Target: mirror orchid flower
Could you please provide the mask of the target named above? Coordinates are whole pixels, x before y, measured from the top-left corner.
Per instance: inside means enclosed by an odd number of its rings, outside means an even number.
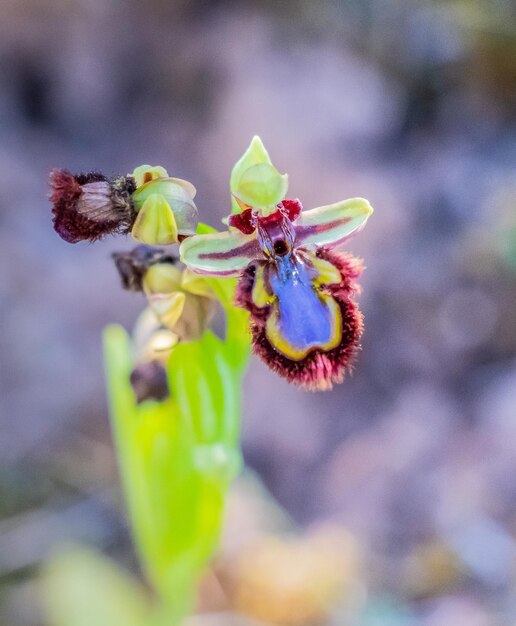
[[[354,198],[305,211],[298,199],[286,199],[287,177],[277,172],[259,138],[255,137],[248,150],[234,168],[231,180],[234,213],[228,218],[229,229],[225,232],[189,237],[180,244],[180,259],[194,272],[214,276],[239,276],[235,302],[250,313],[250,329],[255,353],[275,371],[293,383],[312,390],[330,389],[334,383],[341,382],[354,360],[363,329],[363,317],[353,297],[359,292],[358,279],[362,270],[362,262],[337,248],[362,229],[373,210],[368,201],[362,198]]]

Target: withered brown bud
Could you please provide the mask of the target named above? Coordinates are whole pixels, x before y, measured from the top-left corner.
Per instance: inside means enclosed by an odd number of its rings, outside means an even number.
[[[127,175],[109,179],[99,172],[75,175],[65,170],[57,169],[50,173],[51,192],[50,199],[53,205],[54,227],[57,233],[67,242],[74,243],[85,240],[94,241],[107,234],[128,233],[137,217],[131,197],[136,188],[135,180]]]
[[[129,252],[112,253],[112,257],[114,260],[121,279],[123,288],[132,291],[143,291],[142,281],[147,270],[153,265],[160,263],[168,263],[173,264],[178,260],[162,249],[158,249],[145,245],[139,245]]]
[[[154,360],[141,363],[134,368],[130,376],[130,381],[135,394],[137,403],[139,404],[146,400],[154,400],[161,401],[166,400],[169,396],[169,390],[166,369],[159,361]]]

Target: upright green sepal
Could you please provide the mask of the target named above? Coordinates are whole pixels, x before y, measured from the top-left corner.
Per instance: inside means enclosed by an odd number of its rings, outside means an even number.
[[[263,207],[273,205],[282,200],[287,188],[288,182],[287,175],[280,175],[274,166],[259,136],[254,136],[248,148],[233,168],[230,179],[230,191],[244,202],[255,207]],[[236,200],[232,197],[232,213],[239,213],[242,209]]]
[[[269,207],[274,210],[277,204],[285,197],[288,187],[288,174],[281,175],[272,165],[265,163],[260,163],[250,167],[243,172],[240,178],[235,194],[244,202],[250,206],[260,208],[265,207]]]

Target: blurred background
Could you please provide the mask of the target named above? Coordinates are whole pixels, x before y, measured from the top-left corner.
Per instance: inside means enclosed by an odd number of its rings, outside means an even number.
[[[307,394],[287,385],[254,359],[246,380],[243,447],[250,473],[236,484],[228,515],[228,531],[221,554],[201,589],[200,610],[234,612],[265,623],[289,626],[512,626],[516,625],[516,9],[514,1],[351,0],[261,2],[250,0],[4,0],[0,7],[0,267],[0,622],[6,626],[43,625],[34,577],[42,560],[61,543],[73,541],[93,546],[138,572],[119,489],[109,430],[102,371],[101,331],[109,321],[132,327],[144,299],[122,291],[109,253],[131,248],[130,240],[110,239],[93,246],[64,244],[51,228],[47,172],[54,167],[125,174],[141,163],[162,164],[173,175],[195,181],[202,218],[216,227],[230,210],[228,183],[231,168],[254,134],[260,134],[279,170],[290,173],[290,193],[308,208],[353,196],[366,196],[377,210],[364,232],[348,247],[366,261],[361,305],[367,319],[363,347],[355,374],[330,394]],[[334,589],[324,607],[312,605],[315,586]],[[282,535],[285,526],[298,530],[295,541]]]

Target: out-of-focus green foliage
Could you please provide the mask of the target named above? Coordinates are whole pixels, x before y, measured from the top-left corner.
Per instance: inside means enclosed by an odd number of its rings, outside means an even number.
[[[129,380],[132,361],[130,340],[122,327],[112,326],[105,331],[106,365],[113,429],[118,452],[121,472],[138,548],[148,577],[179,615],[190,605],[198,576],[215,549],[223,520],[224,498],[231,479],[240,468],[239,432],[241,379],[249,351],[245,313],[232,306],[234,284],[227,280],[211,279],[209,283],[225,310],[227,321],[227,335],[222,340],[209,330],[197,341],[182,343],[173,350],[168,366],[168,374],[171,398],[163,403],[149,401],[137,406]]]
[[[120,568],[106,558],[84,549],[73,549],[54,556],[46,565],[43,574],[43,599],[47,607],[50,622],[55,626],[113,626],[117,624],[125,626],[148,626],[150,622],[150,607],[140,586]]]
[[[241,381],[249,353],[246,313],[233,305],[234,282],[226,279],[209,279],[209,284],[225,311],[227,323],[226,336],[221,339],[208,329],[198,341],[180,343],[173,351],[168,364],[170,398],[164,402],[146,401],[138,405],[129,379],[133,364],[133,348],[131,340],[122,327],[114,325],[107,328],[104,337],[106,370],[112,425],[122,481],[129,510],[136,544],[146,576],[159,595],[161,609],[169,625],[176,623],[191,609],[199,576],[216,548],[222,525],[226,492],[241,463],[239,442],[240,400]],[[142,620],[143,611],[139,595],[126,580],[100,558],[83,552],[62,557],[51,563],[46,572],[47,599],[52,626],[112,625],[137,626],[148,623]],[[67,582],[59,594],[59,580]],[[125,603],[124,595],[132,598],[130,603]],[[95,604],[95,612],[85,610]],[[126,606],[129,617],[125,619]]]

